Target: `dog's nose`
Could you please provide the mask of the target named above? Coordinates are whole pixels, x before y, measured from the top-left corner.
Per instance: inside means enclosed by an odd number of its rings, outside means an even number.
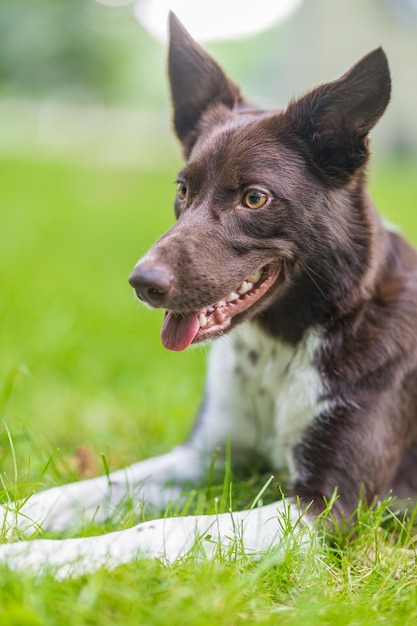
[[[174,277],[170,270],[164,267],[152,266],[143,266],[139,264],[134,269],[129,278],[129,282],[134,289],[139,299],[153,306],[163,306],[172,287],[174,282]]]

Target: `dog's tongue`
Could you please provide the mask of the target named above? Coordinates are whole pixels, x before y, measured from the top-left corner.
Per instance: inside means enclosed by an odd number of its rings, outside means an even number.
[[[181,351],[186,349],[191,344],[197,333],[200,327],[197,312],[182,314],[181,315],[166,311],[164,320],[161,331],[161,339],[165,348],[175,351]]]

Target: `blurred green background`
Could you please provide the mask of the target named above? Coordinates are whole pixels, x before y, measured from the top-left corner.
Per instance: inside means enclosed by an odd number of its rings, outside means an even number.
[[[104,453],[111,468],[163,451],[187,435],[203,388],[205,348],[175,355],[163,349],[158,338],[163,314],[146,310],[135,301],[126,280],[134,263],[160,233],[172,223],[173,180],[181,163],[180,152],[170,130],[169,98],[165,72],[166,46],[152,38],[135,18],[132,3],[113,0],[0,0],[0,414],[0,456],[5,484],[39,480],[46,484],[102,470],[100,453]],[[379,0],[355,1],[306,0],[290,18],[251,38],[211,43],[206,46],[253,99],[268,106],[284,105],[288,98],[319,82],[339,76],[363,54],[381,43],[387,51],[393,71],[394,97],[390,109],[374,135],[376,158],[370,172],[371,192],[385,217],[398,224],[417,245],[416,199],[417,87],[415,72],[417,57],[416,2]],[[85,449],[87,462],[81,463],[79,449]]]

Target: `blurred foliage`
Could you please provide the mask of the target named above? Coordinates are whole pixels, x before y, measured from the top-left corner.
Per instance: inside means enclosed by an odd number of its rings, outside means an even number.
[[[26,96],[90,104],[98,102],[110,105],[138,105],[150,109],[167,107],[167,83],[165,75],[166,45],[156,41],[140,24],[133,14],[132,3],[113,7],[93,0],[0,0],[0,96]],[[238,82],[244,82],[246,93],[257,102],[263,98],[275,98],[282,89],[282,81],[271,81],[270,76],[284,76],[287,63],[285,52],[289,45],[290,34],[285,26],[279,25],[248,39],[209,43],[206,47]]]
[[[140,26],[131,13],[129,6],[110,7],[91,0],[1,0],[0,5],[0,94],[17,96],[28,95],[35,97],[43,96],[85,102],[104,101],[108,104],[127,102],[140,93],[141,101],[151,105],[164,99],[164,92],[160,82],[153,81],[151,67],[154,61],[160,59],[162,67],[165,52],[163,47],[151,39]]]
[[[10,425],[17,453],[24,467],[29,457],[36,475],[56,446],[66,450],[94,441],[113,467],[166,449],[187,435],[201,392],[204,350],[192,350],[177,354],[164,349],[159,338],[163,314],[139,306],[128,283],[128,276],[135,262],[151,244],[174,221],[172,172],[145,173],[132,169],[85,168],[75,163],[46,162],[0,157],[0,169],[2,229],[0,233],[0,418]],[[0,431],[0,460],[3,473],[10,470],[10,444]]]

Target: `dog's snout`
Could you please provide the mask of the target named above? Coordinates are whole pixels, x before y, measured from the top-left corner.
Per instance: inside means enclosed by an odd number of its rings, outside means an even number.
[[[166,267],[144,266],[139,263],[134,269],[129,278],[129,282],[134,289],[139,299],[153,306],[163,306],[170,292],[174,282],[174,277],[170,270]]]

